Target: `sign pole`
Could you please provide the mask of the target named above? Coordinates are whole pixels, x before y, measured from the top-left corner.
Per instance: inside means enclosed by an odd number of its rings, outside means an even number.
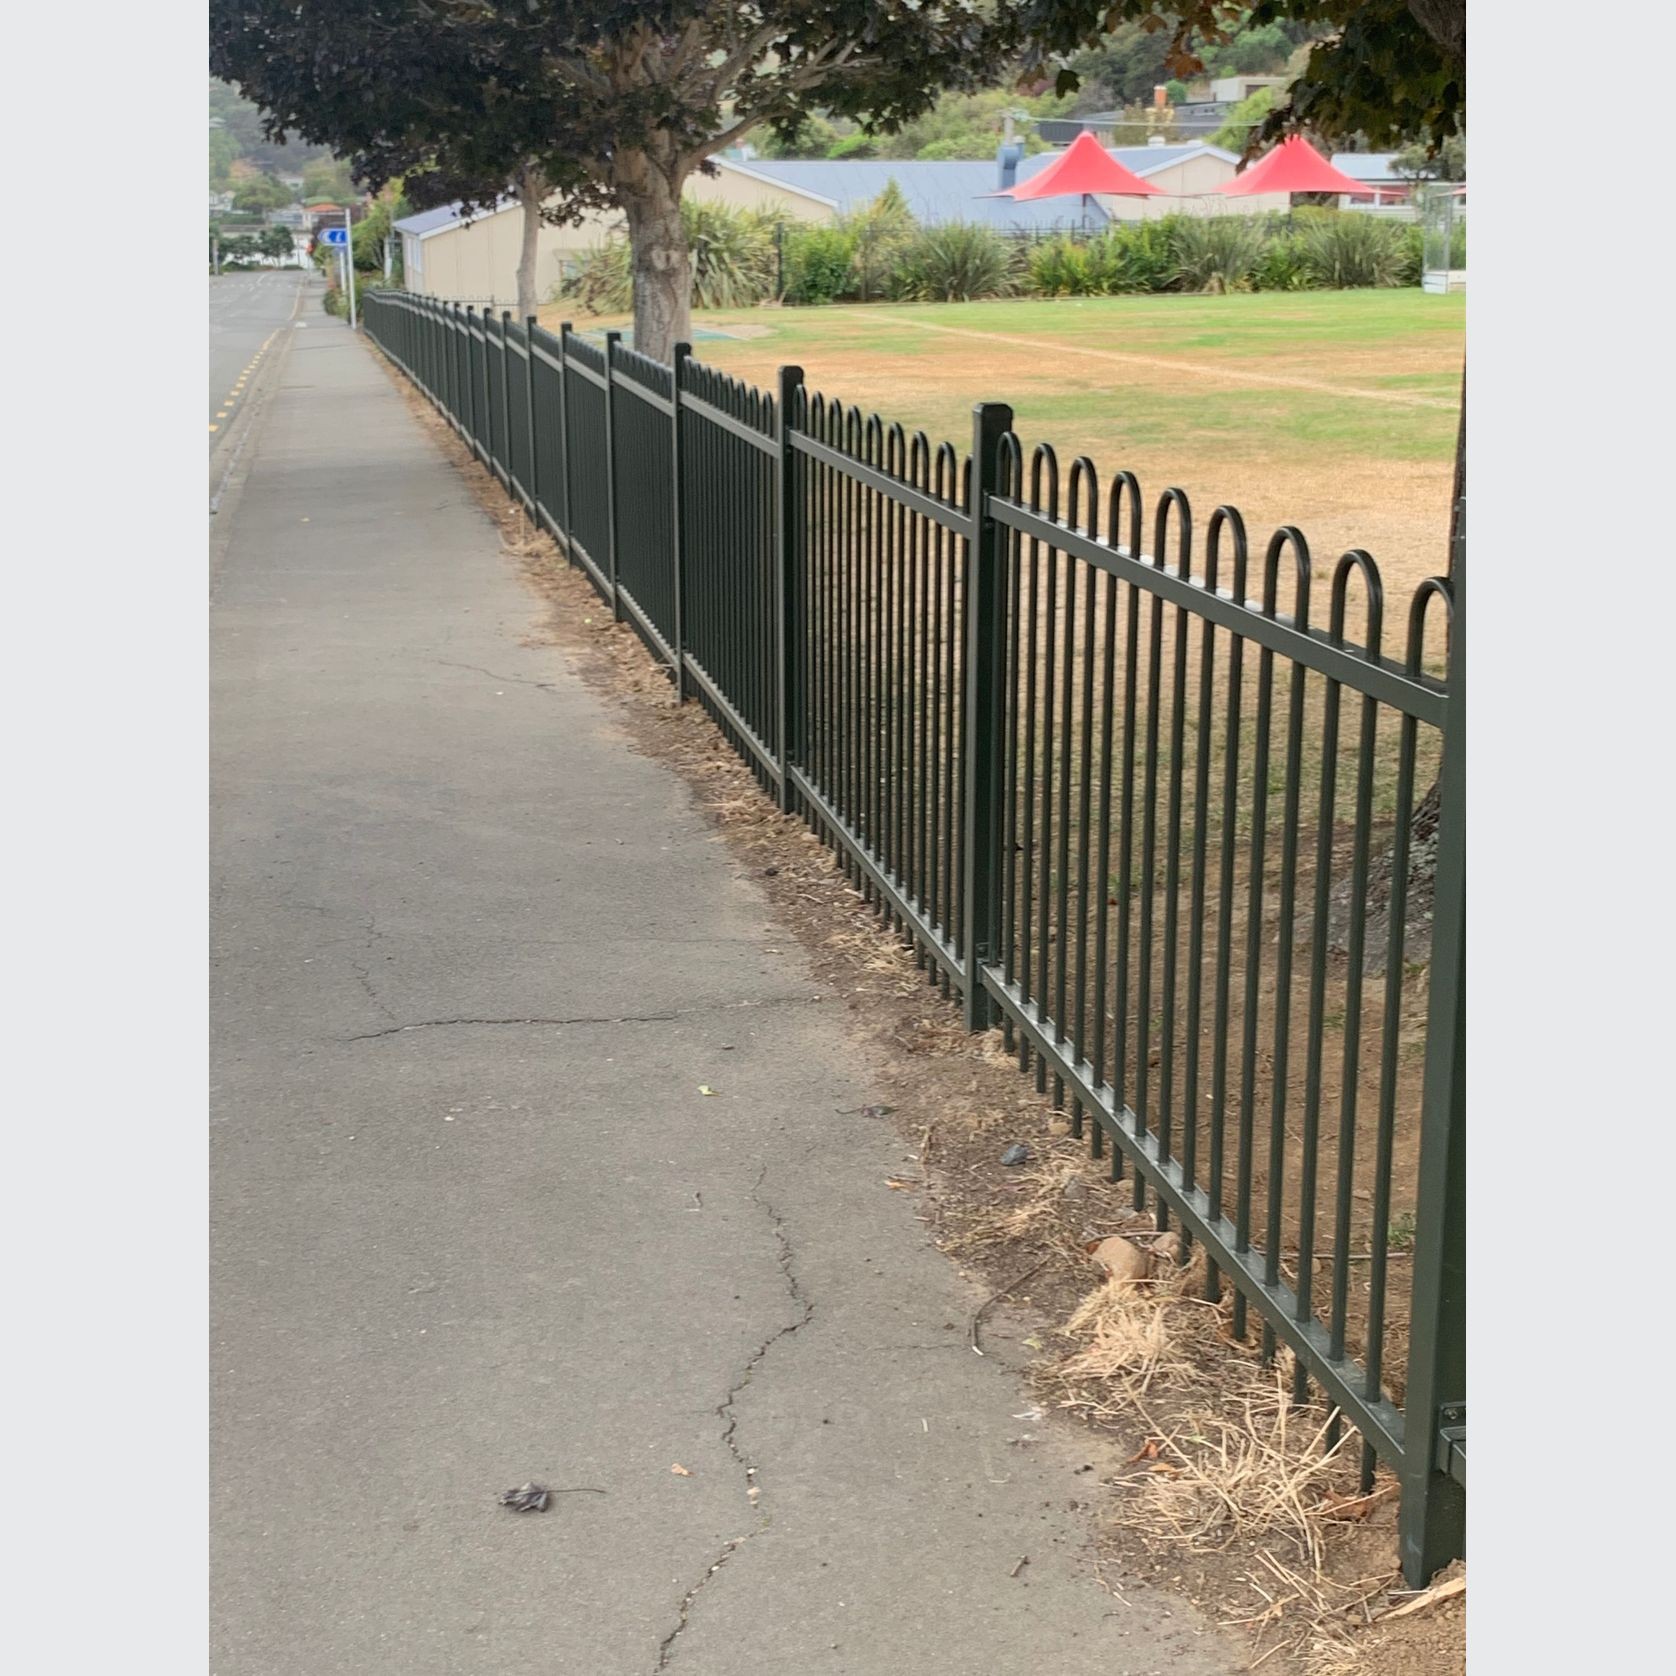
[[[353,262],[351,207],[346,204],[344,211],[346,240],[344,252],[344,258],[347,283],[349,322],[352,331],[357,329],[355,284],[355,276]]]

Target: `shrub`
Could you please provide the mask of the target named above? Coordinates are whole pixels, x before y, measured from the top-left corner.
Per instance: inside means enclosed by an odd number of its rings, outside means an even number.
[[[918,227],[897,182],[893,178],[876,198],[841,218],[839,225],[850,240],[855,291],[864,302],[889,293],[894,274],[905,249]]]
[[[874,137],[860,131],[840,137],[829,146],[826,153],[828,159],[839,160],[853,158],[865,159],[875,157],[878,147]]]
[[[348,315],[348,304],[347,293],[334,277],[329,284],[322,300],[324,311],[330,315],[346,319]],[[368,292],[386,289],[400,289],[395,286],[388,286],[381,275],[356,275],[355,294],[358,316],[364,315],[364,298]]]
[[[1287,291],[1307,288],[1309,281],[1304,262],[1301,241],[1296,235],[1279,228],[1270,228],[1264,240],[1253,271],[1254,287],[1260,291]]]
[[[1029,283],[1032,290],[1046,297],[1096,295],[1104,294],[1106,287],[1096,279],[1096,267],[1103,281],[1107,264],[1090,262],[1090,244],[1076,242],[1063,235],[1031,247],[1026,261]]]
[[[850,236],[842,227],[805,225],[787,232],[784,249],[784,302],[796,305],[816,305],[837,302],[852,295],[852,269],[853,247]]]
[[[779,219],[770,213],[740,211],[724,204],[682,201],[683,220],[694,264],[693,305],[702,308],[737,309],[761,303],[774,295],[777,274],[776,233]],[[633,306],[632,252],[626,239],[618,235],[579,256],[561,284],[561,295],[575,299],[586,312],[596,315],[627,313]]]
[[[1404,256],[1404,229],[1397,224],[1354,212],[1328,212],[1305,222],[1299,233],[1303,268],[1313,286],[1330,289],[1388,287],[1402,283]]]
[[[894,276],[892,294],[899,299],[917,301],[959,301],[1012,294],[1018,289],[1015,253],[1001,236],[984,225],[952,223],[920,231],[904,248]]]
[[[1114,226],[1096,242],[1108,246],[1103,258],[1109,263],[1113,276],[1112,290],[1127,292],[1163,292],[1174,288],[1178,281],[1179,266],[1177,243],[1183,218],[1173,214],[1154,220],[1143,220]]]
[[[1262,256],[1265,242],[1262,228],[1247,216],[1185,217],[1177,231],[1175,243],[1177,274],[1184,290],[1216,294],[1252,289],[1255,270]]]
[[[682,207],[688,242],[694,261],[694,305],[711,309],[737,309],[756,305],[773,297],[777,278],[776,235],[780,219],[772,213],[740,211],[721,203],[684,201]]]
[[[1400,252],[1398,274],[1395,283],[1402,286],[1418,286],[1421,282],[1424,263],[1424,230],[1417,224],[1406,224],[1401,227],[1399,246]]]
[[[620,236],[614,236],[577,256],[562,284],[563,295],[576,301],[583,312],[592,315],[628,313],[632,306],[632,259],[629,244]]]

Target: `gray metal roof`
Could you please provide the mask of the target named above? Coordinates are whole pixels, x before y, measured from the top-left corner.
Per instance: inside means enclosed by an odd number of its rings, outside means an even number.
[[[918,222],[927,226],[961,221],[989,225],[1002,230],[1043,231],[1082,225],[1085,207],[1077,199],[1063,198],[1021,203],[990,196],[1001,188],[998,163],[992,159],[934,161],[861,159],[829,160],[773,160],[752,158],[747,164],[723,157],[717,160],[727,167],[777,183],[835,206],[839,213],[847,213],[875,199],[894,179]],[[1198,155],[1212,155],[1234,163],[1235,155],[1210,145],[1196,144],[1108,148],[1112,156],[1142,178]],[[465,219],[458,203],[403,218],[394,224],[396,232],[422,237],[448,229]],[[1063,154],[1054,150],[1021,159],[1016,180],[1027,181]],[[1101,226],[1109,218],[1096,201],[1087,206],[1088,221]],[[516,204],[511,198],[502,201],[495,214]]]
[[[771,160],[754,158],[739,168],[835,204],[844,214],[876,198],[894,179],[916,218],[925,226],[961,221],[991,225],[1000,229],[1043,230],[1081,224],[1084,206],[1076,199],[1064,198],[1021,203],[989,196],[1001,188],[997,162],[989,159],[937,161],[861,159],[829,160]],[[1141,177],[1205,152],[1234,161],[1231,154],[1196,144],[1155,147],[1108,148],[1113,157]],[[1016,177],[1021,184],[1051,164],[1062,153],[1046,152],[1022,159]],[[1096,202],[1088,207],[1091,219],[1100,224],[1108,218]]]
[[[1372,184],[1407,184],[1391,168],[1398,153],[1336,153],[1329,158],[1332,166],[1352,178]]]
[[[453,203],[397,220],[393,225],[395,231],[422,237],[452,226],[466,218],[459,203]],[[494,213],[512,206],[518,201],[509,197],[501,202]],[[473,219],[492,212],[479,211]]]

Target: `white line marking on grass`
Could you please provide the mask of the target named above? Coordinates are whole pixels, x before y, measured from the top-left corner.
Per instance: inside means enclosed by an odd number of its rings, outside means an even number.
[[[1056,356],[1075,355],[1122,364],[1140,365],[1211,378],[1221,378],[1270,387],[1298,389],[1342,397],[1352,397],[1452,412],[1458,405],[1453,401],[1393,391],[1380,391],[1276,374],[1241,371],[1222,364],[1206,364],[1163,357],[1107,350],[975,329],[934,324],[928,321],[869,313],[869,319],[905,327],[1041,350]]]

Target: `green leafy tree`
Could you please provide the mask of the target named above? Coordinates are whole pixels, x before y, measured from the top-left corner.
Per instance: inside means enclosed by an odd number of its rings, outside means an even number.
[[[1392,170],[1400,177],[1414,183],[1433,180],[1466,181],[1466,143],[1464,133],[1444,141],[1434,152],[1422,144],[1411,145],[1402,149],[1392,160]]]
[[[1221,126],[1211,137],[1211,144],[1242,154],[1246,149],[1247,141],[1252,134],[1261,131],[1265,120],[1274,108],[1276,95],[1273,86],[1260,89],[1234,106]]]
[[[1115,26],[1131,24],[1163,40],[1168,72],[1185,77],[1204,71],[1203,49],[1231,42],[1239,28],[1260,32],[1272,25],[1301,29],[1313,37],[1302,71],[1246,142],[1252,152],[1286,132],[1304,127],[1326,138],[1362,137],[1373,147],[1418,142],[1434,148],[1459,131],[1464,121],[1466,0],[1260,0],[1249,7],[1218,0],[1175,0],[1167,23],[1146,0],[1024,0],[1017,20],[1034,63],[1096,47]],[[1058,72],[1059,91],[1074,92],[1079,84],[1084,60],[1076,59]]]
[[[888,132],[932,107],[942,90],[980,87],[1015,46],[1019,0],[890,0],[730,0],[553,0],[475,0],[469,7],[418,0],[211,0],[211,68],[261,105],[271,132],[290,128],[353,159],[362,177],[375,183],[401,173],[415,192],[422,174],[481,193],[506,189],[527,170],[554,194],[551,213],[573,216],[607,205],[624,213],[633,254],[636,346],[659,358],[690,331],[691,252],[680,212],[682,187],[716,153],[758,125],[790,134],[811,111]],[[526,238],[542,213],[544,196],[525,205]]]
[[[287,206],[293,202],[292,191],[270,175],[259,174],[243,178],[234,189],[233,207],[238,213],[257,214]]]
[[[232,181],[232,166],[242,155],[237,138],[223,128],[215,126],[210,129],[208,138],[209,180],[211,188],[218,191],[226,190]]]
[[[302,168],[302,192],[304,201],[324,200],[341,203],[357,195],[350,166],[336,158],[320,156]]]

